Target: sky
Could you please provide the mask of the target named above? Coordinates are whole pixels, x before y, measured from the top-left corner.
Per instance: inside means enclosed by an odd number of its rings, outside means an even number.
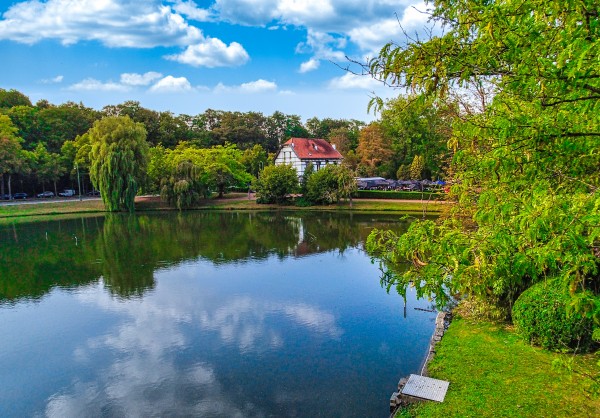
[[[348,58],[360,62],[375,56],[387,42],[402,42],[403,31],[412,34],[421,33],[427,24],[426,5],[420,0],[25,0],[0,0],[0,87],[19,90],[35,102],[43,98],[55,104],[73,101],[96,109],[130,100],[139,101],[143,107],[180,114],[196,115],[208,109],[249,112],[254,111],[269,115],[276,111],[298,115],[304,120],[312,117],[372,120],[378,116],[367,112],[369,99],[374,95],[385,98],[396,97],[401,93],[366,76],[355,75],[345,70],[351,63]]]

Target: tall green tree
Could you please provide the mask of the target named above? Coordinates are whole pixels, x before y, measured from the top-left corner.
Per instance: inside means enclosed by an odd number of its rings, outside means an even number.
[[[26,160],[24,156],[21,144],[23,140],[17,136],[17,129],[12,123],[9,117],[5,115],[0,115],[0,173],[1,177],[0,190],[0,195],[5,195],[5,184],[4,177],[8,176],[8,194],[12,194],[11,181],[12,175],[23,170]]]
[[[90,158],[90,177],[95,188],[100,191],[106,208],[110,211],[117,211],[126,210],[133,213],[135,197],[144,177],[147,164],[148,145],[146,141],[146,131],[143,124],[134,122],[127,116],[118,116],[114,117],[106,117],[94,123],[89,132],[89,140],[91,145]]]
[[[476,2],[464,0],[436,0],[434,4],[432,20],[445,28],[443,33],[428,40],[388,45],[367,66],[373,75],[395,86],[412,88],[419,93],[443,99],[456,87],[486,87],[493,92],[480,113],[469,113],[463,108],[449,144],[454,152],[452,197],[456,202],[449,217],[440,220],[413,223],[407,234],[399,237],[390,232],[379,231],[371,236],[369,247],[393,263],[408,259],[411,267],[404,274],[388,270],[390,282],[403,291],[413,282],[419,294],[434,295],[441,304],[452,294],[462,294],[504,317],[510,316],[510,308],[517,297],[532,284],[549,279],[557,280],[568,295],[571,314],[593,318],[597,328],[600,324],[600,178],[600,67],[598,61],[600,46],[599,3],[591,0],[548,0]]]
[[[33,169],[35,176],[42,185],[44,191],[46,183],[52,183],[55,195],[58,195],[57,182],[66,171],[66,167],[64,165],[60,154],[49,152],[43,143],[39,143],[32,153],[33,161]]]

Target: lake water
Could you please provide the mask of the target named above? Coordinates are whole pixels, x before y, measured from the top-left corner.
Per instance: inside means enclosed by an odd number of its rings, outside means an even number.
[[[155,416],[252,417],[387,417],[390,396],[400,378],[420,370],[433,331],[435,314],[413,309],[431,306],[409,292],[405,317],[403,298],[381,287],[378,263],[373,264],[362,246],[372,227],[399,229],[407,227],[396,215],[365,215],[332,213],[193,212],[92,217],[0,227],[0,416],[5,417],[146,417]]]

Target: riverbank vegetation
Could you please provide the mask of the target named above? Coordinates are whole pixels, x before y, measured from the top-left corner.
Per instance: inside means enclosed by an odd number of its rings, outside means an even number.
[[[598,354],[578,355],[559,355],[527,344],[509,325],[459,318],[454,320],[442,340],[436,347],[436,354],[428,369],[433,377],[449,381],[450,385],[443,403],[433,402],[422,403],[398,412],[395,417],[461,417],[592,417],[600,415],[600,400],[595,394],[598,388],[593,383],[600,373],[596,364],[600,358]],[[573,372],[569,372],[562,367],[552,366],[558,363],[568,363]]]
[[[247,193],[230,193],[221,198],[214,198],[202,199],[189,210],[239,210],[246,211],[255,210],[262,211],[266,210],[343,211],[374,213],[396,213],[400,216],[409,214],[415,217],[436,216],[444,209],[443,204],[424,201],[388,201],[361,199],[355,200],[351,208],[347,202],[323,206],[298,207],[292,204],[285,205],[269,204],[258,204],[253,195],[249,198]],[[102,215],[107,213],[103,201],[96,199],[86,199],[82,201],[74,200],[36,204],[0,205],[0,225],[7,225],[25,222],[32,222],[42,219],[46,220],[50,217],[67,216],[75,214],[93,214]],[[177,210],[174,207],[157,196],[144,196],[136,198],[136,211],[140,212],[151,211],[162,211]]]
[[[414,222],[402,236],[386,230],[371,234],[368,247],[388,263],[384,281],[402,293],[413,285],[419,295],[433,297],[440,307],[456,296],[474,305],[476,315],[509,323],[518,316],[519,329],[531,343],[541,343],[551,350],[580,352],[597,349],[600,338],[600,157],[600,72],[597,64],[600,53],[600,27],[596,23],[599,11],[597,1],[503,1],[481,4],[471,2],[435,0],[431,22],[445,28],[444,33],[424,41],[388,44],[365,68],[373,76],[396,87],[411,89],[420,94],[416,101],[446,103],[449,99],[458,106],[458,116],[454,121],[448,144],[454,155],[448,170],[452,183],[449,198],[455,202],[448,214],[437,220]],[[531,295],[526,289],[552,282],[556,292],[540,303],[519,303],[520,295]],[[568,330],[573,339],[539,337],[558,327]],[[558,311],[556,315],[543,315],[549,309]],[[575,334],[574,324],[585,324]],[[406,269],[394,268],[399,263],[406,263]],[[374,99],[373,106],[382,106],[383,102]],[[533,317],[534,326],[526,321]]]

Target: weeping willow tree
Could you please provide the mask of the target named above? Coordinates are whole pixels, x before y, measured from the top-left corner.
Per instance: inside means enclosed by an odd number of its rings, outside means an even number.
[[[102,198],[108,211],[134,211],[134,200],[144,175],[147,164],[148,145],[146,141],[146,131],[143,124],[134,122],[127,116],[119,117],[108,117],[95,122],[89,133],[89,138],[91,146],[90,157],[90,178],[95,188],[101,192]]]

